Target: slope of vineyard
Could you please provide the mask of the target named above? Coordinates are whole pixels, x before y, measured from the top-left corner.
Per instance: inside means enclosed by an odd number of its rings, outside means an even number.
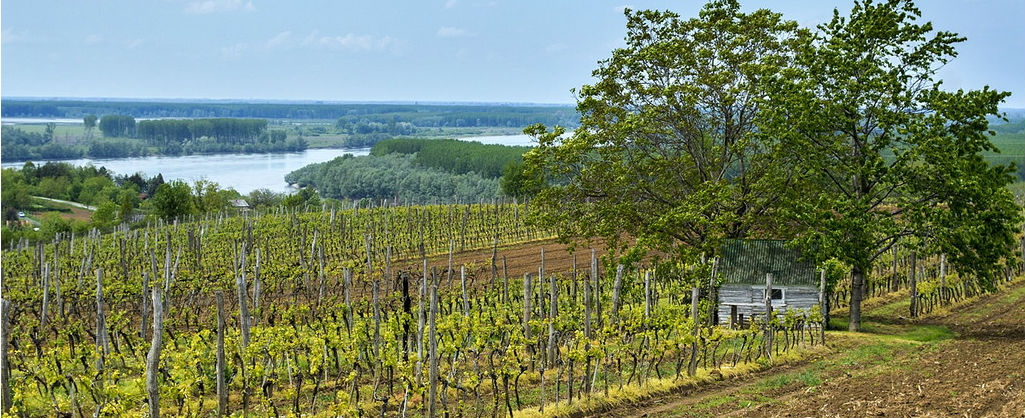
[[[552,241],[552,233],[527,225],[525,204],[484,204],[337,209],[210,216],[103,235],[63,236],[42,246],[14,243],[3,253],[4,337],[13,415],[29,416],[143,416],[208,416],[218,411],[259,416],[511,416],[538,413],[573,415],[616,406],[605,401],[635,392],[647,394],[714,376],[735,375],[795,358],[795,347],[820,347],[822,317],[817,307],[808,312],[788,310],[769,322],[757,320],[735,329],[710,325],[708,298],[699,296],[714,270],[713,262],[685,265],[649,260],[639,266],[616,265],[598,255],[607,249],[572,247]],[[952,295],[967,296],[981,291],[972,281],[951,273],[942,287],[935,277],[921,280],[923,313],[937,308]],[[906,278],[880,273],[870,279],[869,292],[880,296],[907,286]]]
[[[703,417],[754,416],[996,416],[1015,417],[1025,415],[1025,353],[1020,348],[1025,336],[1025,280],[1019,278],[995,293],[989,294],[916,321],[895,318],[894,310],[908,310],[908,298],[890,299],[865,311],[869,334],[831,333],[830,354],[742,378],[704,386],[673,395],[631,404],[596,416]]]
[[[767,334],[757,327],[734,330],[694,326],[705,321],[691,308],[690,289],[699,275],[708,275],[708,265],[656,270],[625,269],[599,264],[595,251],[580,251],[579,268],[565,246],[552,243],[515,246],[551,236],[524,224],[525,205],[478,204],[470,205],[331,210],[209,217],[104,235],[60,236],[55,242],[37,246],[15,243],[4,254],[4,319],[12,413],[18,415],[137,416],[156,406],[164,416],[201,416],[219,409],[266,415],[349,416],[386,413],[425,416],[471,412],[510,415],[514,410],[590,397],[624,385],[642,385],[648,380],[693,373],[699,367],[731,367],[766,358],[815,339],[803,325],[816,319],[791,311]],[[515,269],[528,268],[529,253],[535,253],[536,274],[509,275],[509,255]],[[552,270],[547,271],[543,246],[552,246]],[[474,257],[491,249],[484,269]],[[448,264],[449,253],[460,254],[457,264]]]

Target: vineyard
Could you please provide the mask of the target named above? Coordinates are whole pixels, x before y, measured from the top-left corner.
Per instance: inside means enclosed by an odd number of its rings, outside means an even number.
[[[573,255],[569,271],[546,271],[545,252],[538,242],[553,235],[525,224],[526,204],[483,204],[363,208],[292,212],[282,208],[267,214],[219,215],[104,235],[62,236],[44,246],[13,242],[4,254],[3,293],[5,404],[18,416],[190,416],[231,415],[274,416],[509,416],[592,403],[628,389],[677,384],[699,373],[720,373],[749,364],[770,365],[775,357],[799,346],[823,343],[822,311],[785,311],[767,322],[761,317],[735,329],[713,325],[709,288],[714,290],[716,262],[683,265],[653,260],[648,266],[618,266],[592,248]],[[983,290],[953,272],[938,258],[919,263],[915,255],[893,252],[889,269],[880,267],[868,280],[868,294],[875,295],[910,287],[922,290],[920,312]],[[510,271],[501,250],[537,247],[536,270]],[[488,264],[453,265],[453,255],[474,252],[491,253]],[[829,298],[835,308],[844,305],[848,283],[839,283]]]

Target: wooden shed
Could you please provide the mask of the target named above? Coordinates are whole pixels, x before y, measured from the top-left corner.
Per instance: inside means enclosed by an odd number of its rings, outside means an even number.
[[[773,277],[772,296],[772,310],[780,313],[788,309],[810,309],[819,303],[819,276],[818,271],[813,263],[801,259],[800,251],[786,247],[786,241],[776,240],[728,240],[723,245],[720,252],[719,274],[722,279],[722,284],[718,291],[718,320],[720,324],[744,323],[750,320],[754,315],[763,316],[765,312],[766,277],[769,272]]]

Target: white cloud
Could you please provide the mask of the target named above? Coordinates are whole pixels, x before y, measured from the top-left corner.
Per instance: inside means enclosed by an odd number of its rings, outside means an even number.
[[[458,2],[458,0],[447,0],[444,6],[447,10],[456,6]]]
[[[100,35],[96,34],[91,34],[87,36],[86,37],[83,42],[87,45],[94,45],[102,42],[104,38]]]
[[[244,11],[252,11],[256,9],[251,1],[243,0],[197,0],[186,3],[185,13],[198,14],[206,14],[218,12],[228,12],[241,10]]]
[[[361,35],[350,33],[343,35],[322,35],[316,29],[300,39],[290,30],[285,30],[276,34],[265,41],[259,41],[254,43],[242,42],[227,46],[221,48],[221,55],[226,58],[237,58],[250,53],[268,53],[275,51],[299,49],[348,51],[357,52],[374,52],[387,51],[400,55],[404,43],[399,39],[388,36]]]
[[[275,48],[290,43],[292,36],[292,32],[288,30],[281,32],[269,39],[266,43],[267,48]]]
[[[449,27],[445,26],[438,29],[436,35],[442,38],[452,38],[472,36],[470,33],[463,29],[454,27]]]
[[[146,40],[139,38],[137,38],[126,43],[126,47],[129,49],[134,49],[144,44]]]
[[[613,8],[613,11],[617,13],[618,14],[622,14],[624,13],[626,9],[634,10],[638,10],[637,9],[634,5],[629,4],[625,4],[623,5],[617,6]]]
[[[349,33],[341,36],[322,36],[316,40],[316,45],[330,49],[335,49],[355,51],[382,51],[392,49],[398,46],[396,39],[389,36],[378,37],[370,35],[358,35]]]
[[[242,42],[244,43],[236,43],[236,44],[221,48],[221,53],[223,57],[230,58],[236,58],[240,57],[243,53],[249,50],[249,44]]]
[[[27,33],[24,31],[16,31],[10,28],[2,29],[2,38],[0,38],[0,43],[6,44],[9,43],[21,41],[27,38]]]

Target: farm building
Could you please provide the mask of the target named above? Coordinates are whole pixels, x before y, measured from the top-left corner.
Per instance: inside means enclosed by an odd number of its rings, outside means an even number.
[[[760,316],[765,315],[765,306],[766,274],[771,273],[773,277],[772,290],[772,306],[774,312],[782,312],[788,309],[809,309],[819,303],[819,275],[815,265],[800,258],[800,251],[785,247],[786,242],[778,240],[730,240],[725,242],[721,250],[718,273],[722,279],[722,284],[718,291],[718,323],[743,323],[750,320],[754,314]]]

